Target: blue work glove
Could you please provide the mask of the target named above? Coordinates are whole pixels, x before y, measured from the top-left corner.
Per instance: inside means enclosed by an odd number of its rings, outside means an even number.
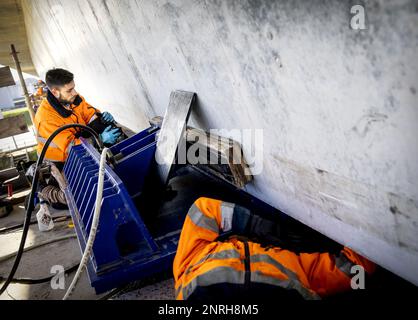
[[[105,124],[109,124],[113,122],[114,120],[113,116],[108,112],[103,112],[101,118],[103,123]]]
[[[121,134],[120,130],[117,128],[113,128],[113,130],[111,126],[108,126],[100,135],[100,137],[103,143],[110,144],[114,144],[118,138]]]

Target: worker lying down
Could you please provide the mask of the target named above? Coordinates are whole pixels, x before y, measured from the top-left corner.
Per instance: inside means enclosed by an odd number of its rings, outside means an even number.
[[[255,238],[271,239],[272,243],[279,227],[276,223],[253,214],[247,209],[234,204],[207,198],[199,198],[189,210],[183,226],[173,267],[176,299],[187,299],[195,301],[266,298],[275,299],[318,299],[349,290],[351,286],[351,267],[357,265],[362,267],[368,275],[374,272],[376,265],[345,246],[337,256],[327,253],[295,253],[276,246],[268,246],[248,240]]]

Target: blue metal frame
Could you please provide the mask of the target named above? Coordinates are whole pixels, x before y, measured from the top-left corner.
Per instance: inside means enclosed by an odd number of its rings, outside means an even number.
[[[105,180],[102,204],[98,229],[92,252],[92,256],[87,266],[90,282],[98,294],[134,280],[140,279],[164,270],[171,268],[177,245],[179,234],[169,234],[159,239],[153,239],[141,217],[131,198],[141,193],[144,184],[144,180],[153,161],[155,152],[157,127],[151,127],[110,148],[113,154],[121,154],[120,159],[114,165],[114,169],[107,165],[105,167]],[[72,148],[63,170],[68,186],[65,192],[68,204],[74,223],[81,250],[84,251],[89,234],[91,226],[97,189],[100,155],[90,143],[84,142]]]

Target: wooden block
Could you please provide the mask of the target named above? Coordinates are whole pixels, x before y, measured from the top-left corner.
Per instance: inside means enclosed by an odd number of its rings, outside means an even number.
[[[209,149],[209,153],[215,156],[220,161],[216,164],[210,164],[210,157],[208,160],[208,154],[199,155],[199,163],[205,164],[206,163],[210,165],[206,167],[214,174],[232,183],[239,188],[243,187],[253,179],[253,175],[244,174],[250,171],[249,167],[244,158],[241,146],[239,143],[231,139],[208,133],[200,129],[188,127],[185,135],[188,142],[201,144],[202,149]],[[220,166],[225,165],[230,169],[226,173]]]

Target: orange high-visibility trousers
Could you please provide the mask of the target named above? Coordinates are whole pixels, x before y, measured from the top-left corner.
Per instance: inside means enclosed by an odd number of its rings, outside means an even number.
[[[190,209],[185,219],[173,265],[173,270],[175,282],[176,299],[188,299],[201,288],[220,284],[235,285],[245,287],[246,284],[262,284],[296,292],[306,299],[316,299],[351,289],[351,268],[356,265],[363,267],[368,274],[372,273],[375,268],[375,264],[346,247],[336,256],[326,253],[302,253],[298,255],[293,252],[276,247],[266,249],[254,242],[231,239],[224,242],[216,241],[220,233],[231,227],[231,219],[236,211],[236,205],[207,198],[199,198]]]

